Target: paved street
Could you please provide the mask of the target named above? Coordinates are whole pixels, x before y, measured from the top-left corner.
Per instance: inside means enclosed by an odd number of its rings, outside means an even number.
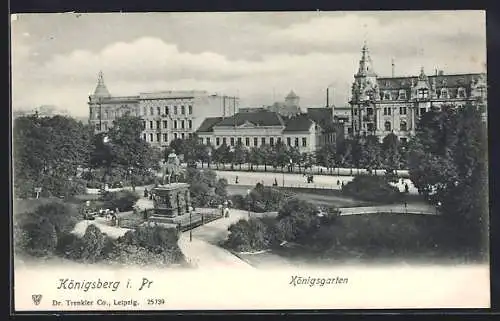
[[[235,185],[236,177],[238,175],[238,185],[247,185],[254,186],[259,182],[264,183],[264,185],[272,185],[276,179],[279,186],[283,186],[290,187],[329,189],[341,189],[341,183],[345,184],[349,182],[353,179],[353,176],[338,176],[318,175],[314,175],[314,183],[307,183],[306,178],[301,174],[295,174],[287,173],[283,174],[279,173],[242,172],[234,171],[215,171],[218,177],[226,178],[231,185]],[[404,191],[404,184],[407,183],[409,187],[409,193],[414,195],[419,194],[417,190],[409,179],[405,179],[401,182],[400,180],[396,185],[401,191]],[[336,184],[338,180],[340,184]]]
[[[76,235],[80,237],[84,235],[86,230],[89,225],[94,225],[98,227],[102,232],[110,237],[110,238],[115,239],[124,235],[124,234],[131,229],[117,227],[108,225],[105,219],[99,217],[94,220],[83,220],[77,223],[74,228],[72,232]]]
[[[428,204],[424,203],[410,203],[405,208],[404,204],[399,205],[395,204],[375,206],[361,207],[339,208],[341,215],[355,215],[362,214],[385,213],[415,214],[432,215],[436,215],[436,208]]]
[[[190,231],[184,232],[179,240],[179,245],[182,251],[189,261],[197,267],[205,269],[210,268],[229,268],[252,269],[250,265],[233,255],[233,254],[217,245],[221,241],[225,240],[228,234],[227,228],[233,223],[243,218],[247,218],[248,212],[239,210],[230,210],[230,217],[219,219],[199,227],[192,230],[193,236],[192,243],[189,239]]]

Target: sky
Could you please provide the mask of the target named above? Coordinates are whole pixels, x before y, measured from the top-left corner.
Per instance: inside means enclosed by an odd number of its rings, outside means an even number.
[[[363,42],[367,42],[375,71],[380,76],[391,76],[391,59],[395,60],[395,76],[418,75],[421,67],[430,75],[438,68],[448,73],[484,72],[486,61],[486,28],[484,11],[392,11],[352,12],[307,12],[179,13],[23,14],[11,15],[12,110],[28,110],[43,105],[52,105],[77,117],[88,116],[87,98],[95,89],[98,74],[101,69],[108,89],[115,96],[136,95],[142,92],[170,90],[204,90],[214,93],[240,96],[241,107],[256,107],[282,100],[292,89],[299,97],[302,107],[321,107],[326,105],[326,87],[330,88],[330,100],[337,106],[346,106],[353,78],[358,67]]]

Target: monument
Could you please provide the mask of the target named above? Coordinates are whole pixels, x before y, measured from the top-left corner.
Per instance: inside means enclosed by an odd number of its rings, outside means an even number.
[[[179,183],[178,179],[181,172],[180,162],[175,152],[168,155],[166,163],[162,167],[163,176],[162,179],[162,184],[152,189],[153,200],[154,208],[153,213],[149,216],[148,221],[151,222],[177,225],[182,223],[189,214],[191,203],[189,189],[189,185],[185,183]]]

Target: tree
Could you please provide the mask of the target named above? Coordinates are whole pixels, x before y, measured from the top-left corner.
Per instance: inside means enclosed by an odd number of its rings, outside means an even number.
[[[267,165],[271,164],[273,159],[274,152],[273,147],[267,144],[264,144],[259,147],[260,148],[263,160],[264,167],[264,171],[267,171]]]
[[[382,150],[384,162],[384,167],[386,171],[386,174],[392,177],[396,177],[395,172],[399,169],[400,163],[400,145],[399,138],[395,134],[391,133],[383,138],[382,145]]]
[[[224,165],[230,157],[230,150],[228,145],[222,144],[216,149],[215,149],[213,158],[216,163],[217,169],[219,168],[219,164],[223,164],[223,167],[225,167]]]
[[[42,187],[42,192],[48,195],[65,195],[68,179],[76,177],[78,167],[88,167],[89,159],[90,127],[69,117],[58,116],[48,117],[39,117],[35,115],[16,118],[13,127],[14,186],[17,197],[27,197],[32,195],[35,187]]]
[[[263,163],[264,156],[261,149],[258,147],[252,147],[249,152],[248,158],[249,160],[250,166],[250,170],[253,170],[253,166],[255,165],[257,166]]]
[[[368,135],[360,145],[361,149],[360,154],[360,163],[362,167],[366,169],[370,172],[374,169],[380,168],[381,162],[381,151],[380,144],[377,137],[372,135]]]
[[[409,170],[412,181],[419,191],[436,203],[440,201],[442,211],[445,216],[450,217],[450,223],[457,227],[456,237],[469,244],[478,244],[482,242],[487,231],[488,198],[487,185],[487,143],[486,126],[482,120],[481,113],[473,106],[468,104],[460,109],[447,106],[443,106],[441,111],[431,110],[422,117],[418,124],[415,137],[410,143]]]
[[[237,165],[239,165],[239,169],[241,170],[241,165],[246,162],[247,156],[247,151],[244,146],[240,143],[238,143],[235,148],[234,151],[233,155],[234,155],[233,159],[233,163]]]

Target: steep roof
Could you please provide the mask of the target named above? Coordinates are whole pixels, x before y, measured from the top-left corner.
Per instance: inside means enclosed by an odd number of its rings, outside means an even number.
[[[473,83],[475,79],[479,78],[482,75],[479,73],[472,73],[468,74],[453,74],[433,75],[427,76],[430,84],[435,83],[436,87],[444,87],[448,88],[461,87],[469,87]],[[382,77],[377,79],[378,86],[381,90],[394,89],[410,89],[412,85],[412,81],[415,85],[420,77],[417,76],[409,76],[405,77]]]
[[[299,114],[290,118],[286,120],[286,126],[283,132],[297,132],[308,131],[313,123],[313,121],[309,118],[307,114]]]
[[[258,126],[283,126],[284,123],[281,117],[275,112],[264,110],[260,111],[252,112],[241,112],[234,115],[230,117],[226,118],[217,124],[217,126],[239,126],[243,124],[248,122]]]
[[[213,127],[223,119],[222,117],[208,117],[210,118],[205,118],[201,125],[200,126],[197,130],[197,132],[211,132],[213,131]]]

